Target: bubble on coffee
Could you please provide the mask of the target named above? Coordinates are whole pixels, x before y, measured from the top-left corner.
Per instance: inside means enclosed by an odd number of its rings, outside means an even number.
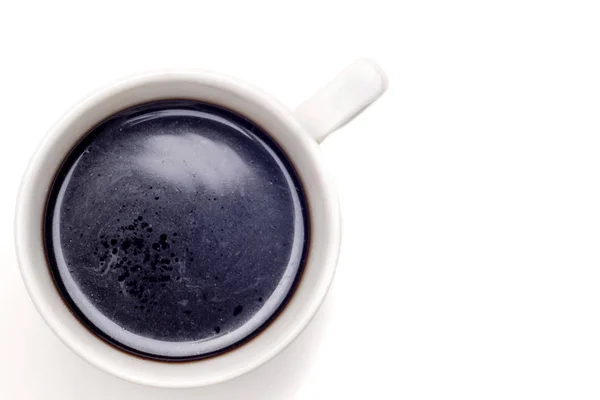
[[[279,313],[292,294],[301,274],[307,253],[309,230],[306,203],[302,187],[291,163],[280,148],[255,124],[224,109],[190,100],[170,100],[145,104],[117,113],[90,131],[69,155],[58,172],[50,195],[45,217],[45,246],[53,277],[62,296],[77,318],[101,338],[124,350],[151,358],[174,360],[200,358],[219,353],[245,342],[258,333]]]

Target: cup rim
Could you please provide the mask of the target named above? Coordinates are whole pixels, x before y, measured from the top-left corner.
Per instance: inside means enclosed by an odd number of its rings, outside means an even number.
[[[164,70],[146,73],[118,81],[90,95],[70,110],[52,127],[36,150],[22,179],[15,216],[15,245],[21,274],[34,305],[52,331],[70,348],[90,363],[107,372],[132,382],[159,387],[195,387],[221,382],[243,374],[257,367],[273,357],[290,344],[310,322],[324,299],[333,278],[338,256],[341,237],[339,204],[321,157],[318,145],[297,121],[292,113],[271,96],[256,88],[231,77],[204,70]],[[300,283],[286,306],[270,325],[248,342],[223,354],[196,361],[166,363],[137,357],[116,349],[88,331],[70,311],[53,285],[43,249],[41,229],[47,194],[56,172],[67,154],[90,129],[109,115],[134,105],[165,98],[192,98],[227,108],[251,120],[262,128],[284,151],[294,166],[305,190],[311,229],[311,244]]]

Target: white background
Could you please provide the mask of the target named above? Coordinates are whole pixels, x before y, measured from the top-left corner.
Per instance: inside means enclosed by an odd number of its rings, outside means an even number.
[[[45,1],[33,2],[0,0],[0,175],[0,399],[51,400],[332,399],[598,399],[600,392],[600,6],[598,1],[507,0],[501,1],[325,1],[160,1]],[[389,74],[390,90],[380,101],[321,145],[340,194],[344,218],[344,242],[335,282],[322,311],[303,335],[280,356],[253,372],[228,383],[202,389],[168,391],[134,385],[102,373],[75,356],[49,331],[33,308],[20,279],[13,249],[13,212],[20,177],[38,141],[58,117],[87,93],[127,74],[162,67],[207,67],[242,78],[274,94],[293,108],[359,55],[376,58]]]

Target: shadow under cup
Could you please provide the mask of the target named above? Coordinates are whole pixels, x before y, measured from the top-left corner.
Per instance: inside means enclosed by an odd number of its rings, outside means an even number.
[[[53,280],[62,298],[79,321],[95,334],[119,349],[149,359],[168,361],[196,360],[220,354],[243,344],[261,332],[280,312],[293,294],[302,274],[309,246],[310,227],[304,190],[294,168],[280,147],[255,124],[223,108],[191,100],[166,100],[147,103],[118,112],[95,127],[72,149],[57,173],[50,191],[44,216],[44,247]]]

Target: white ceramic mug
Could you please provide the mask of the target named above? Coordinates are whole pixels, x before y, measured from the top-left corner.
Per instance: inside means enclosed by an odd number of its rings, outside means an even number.
[[[387,88],[386,76],[374,62],[362,59],[355,62],[294,112],[290,111],[269,95],[244,83],[212,72],[180,71],[150,73],[119,82],[100,91],[80,103],[64,116],[50,131],[37,150],[23,178],[16,213],[15,242],[22,276],[33,302],[48,325],[70,348],[92,364],[111,374],[138,383],[163,387],[194,387],[220,382],[240,375],[262,364],[284,349],[308,324],[320,306],[332,281],[338,257],[341,232],[337,198],[324,170],[318,145],[326,136],[349,121],[381,95]],[[101,121],[122,110],[142,103],[170,98],[187,98],[217,105],[240,114],[259,126],[277,142],[293,164],[304,187],[310,216],[311,244],[301,281],[287,306],[267,328],[250,341],[226,353],[198,361],[165,363],[139,358],[112,347],[86,329],[68,309],[55,287],[49,271],[42,241],[42,225],[48,193],[56,173],[64,159],[82,137]]]

